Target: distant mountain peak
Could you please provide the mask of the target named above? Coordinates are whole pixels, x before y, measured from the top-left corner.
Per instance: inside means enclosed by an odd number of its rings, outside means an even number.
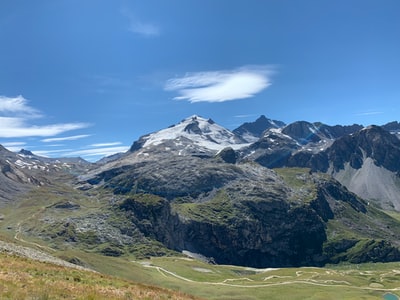
[[[23,149],[22,149],[17,153],[25,156],[35,156],[31,151]]]
[[[286,125],[281,121],[273,120],[266,118],[265,115],[261,115],[256,121],[252,122],[247,122],[243,124],[239,127],[232,131],[236,134],[239,135],[249,142],[254,142],[261,138],[264,132],[272,128],[280,128]]]

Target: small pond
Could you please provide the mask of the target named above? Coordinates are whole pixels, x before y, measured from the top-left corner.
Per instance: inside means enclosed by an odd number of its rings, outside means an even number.
[[[390,293],[386,293],[383,297],[384,300],[399,300],[399,297],[395,295]]]

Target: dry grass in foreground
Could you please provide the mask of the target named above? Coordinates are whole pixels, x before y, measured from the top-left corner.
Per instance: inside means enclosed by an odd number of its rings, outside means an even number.
[[[112,300],[117,299],[175,299],[179,300],[196,299],[196,298],[179,292],[167,290],[156,287],[142,285],[122,279],[87,271],[77,270],[36,261],[16,256],[0,253],[0,299],[29,299],[36,300],[59,299],[71,299],[84,300],[91,299],[95,300],[102,299]]]

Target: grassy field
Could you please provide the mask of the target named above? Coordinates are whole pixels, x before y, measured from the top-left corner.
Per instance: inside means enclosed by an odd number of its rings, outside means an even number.
[[[395,295],[400,295],[400,263],[384,264],[345,265],[329,268],[294,268],[272,269],[257,269],[232,266],[219,266],[206,264],[196,260],[185,258],[154,258],[148,261],[132,262],[135,267],[140,267],[151,278],[165,287],[176,289],[207,299],[326,299],[382,299],[385,293],[390,292]]]

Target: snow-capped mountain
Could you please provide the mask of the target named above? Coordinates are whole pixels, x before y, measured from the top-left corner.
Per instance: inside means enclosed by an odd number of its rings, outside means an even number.
[[[227,147],[238,149],[250,144],[244,140],[244,139],[225,128],[217,124],[212,119],[206,119],[195,115],[181,121],[180,123],[150,134],[143,136],[133,144],[130,150],[132,152],[140,151],[140,155],[155,151],[164,151],[168,152],[173,151],[180,155],[195,154],[213,154]]]

